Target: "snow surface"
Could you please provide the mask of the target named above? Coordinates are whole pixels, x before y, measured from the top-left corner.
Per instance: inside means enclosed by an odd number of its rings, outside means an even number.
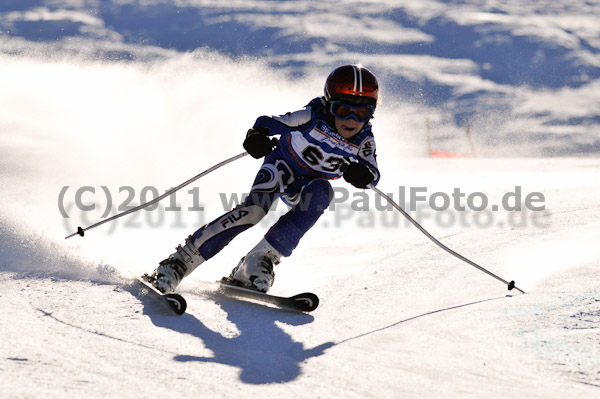
[[[45,1],[4,1],[0,8],[0,278],[1,287],[0,397],[236,397],[461,397],[594,398],[600,394],[600,285],[598,239],[600,208],[598,141],[598,2],[437,2],[346,1],[340,6],[304,1]],[[362,62],[382,76],[384,97],[374,122],[382,177],[379,188],[399,201],[402,189],[425,187],[428,193],[483,193],[491,205],[485,211],[435,211],[425,203],[410,213],[444,244],[528,292],[524,296],[439,249],[393,210],[384,210],[379,199],[336,180],[337,200],[295,251],[276,270],[275,294],[317,293],[323,302],[313,314],[290,313],[221,297],[211,282],[226,274],[285,209],[281,205],[258,226],[245,233],[180,285],[189,311],[179,318],[140,291],[128,274],[148,272],[193,230],[223,213],[225,202],[247,191],[261,162],[246,157],[222,168],[178,193],[176,205],[166,200],[155,212],[143,211],[65,241],[64,236],[116,212],[134,192],[133,206],[155,187],[161,193],[242,150],[241,139],[258,114],[276,114],[296,109],[321,92],[327,70],[345,61]],[[426,158],[424,118],[431,119],[434,150],[469,152],[463,127],[471,126],[477,158]],[[519,188],[523,195],[541,193],[544,210],[489,210]],[[86,212],[75,204],[78,188],[83,205],[97,205]]]

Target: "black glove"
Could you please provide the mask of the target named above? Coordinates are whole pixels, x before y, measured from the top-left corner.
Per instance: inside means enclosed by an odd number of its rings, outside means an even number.
[[[342,169],[344,179],[348,182],[354,186],[358,188],[364,188],[373,181],[375,177],[371,171],[368,167],[362,164],[355,162],[351,162],[350,164],[346,164]]]
[[[269,138],[269,128],[254,128],[249,130],[248,131],[243,144],[244,149],[253,157],[257,159],[264,157],[270,154],[279,141],[275,138]]]

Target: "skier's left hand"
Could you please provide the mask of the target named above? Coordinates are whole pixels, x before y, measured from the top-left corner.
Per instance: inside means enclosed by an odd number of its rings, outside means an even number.
[[[374,180],[375,176],[368,167],[360,163],[356,162],[352,162],[346,165],[342,170],[344,179],[348,182],[354,186],[358,188],[364,188]]]

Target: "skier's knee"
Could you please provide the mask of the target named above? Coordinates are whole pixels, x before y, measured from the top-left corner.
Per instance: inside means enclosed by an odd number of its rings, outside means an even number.
[[[333,189],[329,181],[322,179],[317,179],[308,184],[305,188],[304,193],[308,195],[309,193],[312,197],[311,200],[314,206],[317,206],[323,210],[328,207],[334,195]]]
[[[246,207],[256,206],[261,208],[264,212],[263,216],[268,212],[277,197],[273,193],[257,192],[251,192],[246,198],[243,205]]]

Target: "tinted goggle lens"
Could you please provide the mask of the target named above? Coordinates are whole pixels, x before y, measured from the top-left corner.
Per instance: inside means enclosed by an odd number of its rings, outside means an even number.
[[[352,118],[359,122],[365,122],[369,120],[373,115],[374,111],[374,107],[370,106],[353,106],[340,102],[332,102],[330,108],[333,115],[337,118],[341,120],[346,120]]]

